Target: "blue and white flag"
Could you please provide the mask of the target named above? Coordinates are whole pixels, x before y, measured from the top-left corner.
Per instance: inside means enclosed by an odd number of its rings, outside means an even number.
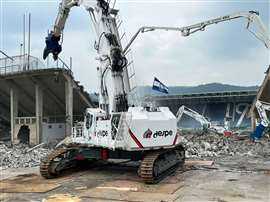
[[[152,89],[160,92],[168,94],[168,87],[161,82],[155,77],[154,80]]]

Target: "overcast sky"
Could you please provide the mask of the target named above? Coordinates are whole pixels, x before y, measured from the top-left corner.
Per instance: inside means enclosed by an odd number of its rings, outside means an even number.
[[[241,19],[232,21],[208,27],[204,32],[199,32],[187,37],[183,37],[177,32],[156,31],[143,34],[136,40],[132,47],[136,74],[136,84],[141,85],[152,85],[153,79],[156,76],[167,85],[195,85],[213,82],[241,85],[260,85],[264,76],[264,72],[269,64],[269,51],[251,34],[245,28],[247,20]],[[115,7],[120,9],[120,13],[128,39],[135,33],[140,26],[145,25],[170,26],[185,26],[205,20],[241,11],[258,10],[269,31],[269,14],[270,0],[240,0],[214,1],[148,0],[118,0]],[[32,38],[31,51],[33,55],[41,59],[44,46],[44,39],[48,30],[53,25],[57,12],[59,1],[53,0],[0,0],[1,35],[0,48],[10,55],[18,55],[20,51],[20,44],[22,40],[22,13],[31,12],[32,16]],[[89,15],[83,8],[74,8],[70,14],[64,33],[63,53],[59,56],[67,61],[71,55],[73,59],[73,70],[76,78],[91,92],[97,89],[97,78],[94,45],[95,37]]]

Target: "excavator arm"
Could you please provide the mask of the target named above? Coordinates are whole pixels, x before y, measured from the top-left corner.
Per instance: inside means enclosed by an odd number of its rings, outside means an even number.
[[[267,116],[267,115],[266,111],[270,111],[270,103],[268,103],[261,101],[258,100],[256,104],[256,107],[259,114],[260,118],[263,123],[263,125],[268,126],[270,122]]]
[[[130,87],[128,77],[128,73],[126,68],[128,62],[125,56],[122,52],[121,40],[118,31],[116,20],[116,18],[119,11],[110,6],[111,1],[103,0],[62,0],[59,6],[58,14],[53,29],[46,38],[46,46],[43,55],[44,60],[51,53],[56,61],[58,54],[62,51],[62,47],[60,41],[61,36],[65,26],[67,19],[72,8],[78,6],[83,6],[90,16],[91,24],[93,25],[96,38],[95,48],[97,52],[97,57],[95,58],[99,61],[98,74],[98,78],[100,83],[99,88],[100,97],[99,100],[100,107],[108,113],[115,112],[127,111],[128,107],[127,94],[130,90]],[[107,80],[111,85],[106,85]],[[110,71],[112,74],[105,74]]]
[[[45,40],[46,46],[43,52],[43,59],[46,59],[49,54],[52,53],[55,60],[58,58],[58,54],[62,51],[62,47],[61,44],[59,44],[61,36],[65,26],[66,21],[69,15],[69,13],[72,7],[77,6],[79,6],[79,0],[63,0],[59,5],[58,13],[54,26],[53,30],[49,33]]]
[[[184,113],[185,114],[192,118],[200,123],[204,131],[211,131],[218,134],[225,135],[230,135],[233,133],[225,128],[226,127],[220,126],[216,126],[212,125],[210,121],[207,120],[204,116],[193,110],[183,105],[179,108],[179,109],[176,115],[177,119],[177,123],[179,123]]]
[[[176,31],[181,32],[182,36],[186,37],[190,35],[199,31],[204,31],[206,27],[215,24],[240,18],[246,18],[248,22],[246,28],[257,38],[264,43],[265,47],[269,49],[270,45],[270,41],[269,34],[266,27],[262,21],[259,15],[259,12],[255,11],[249,11],[247,12],[241,12],[223,16],[198,23],[189,26],[179,27],[170,27],[148,26],[144,26],[138,29],[138,30],[127,44],[123,51],[124,53],[127,52],[132,44],[141,32],[142,33],[158,30],[172,31]],[[256,27],[256,32],[250,28],[252,24]]]
[[[267,116],[267,112],[265,111],[270,111],[270,103],[263,102],[259,100],[257,100],[256,104],[256,108],[258,113],[260,117],[260,122],[256,128],[255,131],[250,134],[250,139],[254,141],[254,140],[259,139],[262,137],[264,130],[268,127],[269,127],[270,122],[268,117]]]
[[[179,108],[179,109],[176,115],[177,119],[177,121],[178,123],[181,119],[183,115],[184,114],[185,114],[194,119],[200,123],[202,125],[203,129],[207,129],[210,128],[210,124],[211,125],[209,121],[203,116],[197,112],[183,105]]]

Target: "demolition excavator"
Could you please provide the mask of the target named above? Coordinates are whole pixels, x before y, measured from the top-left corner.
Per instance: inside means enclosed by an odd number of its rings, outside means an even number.
[[[229,15],[203,22],[190,26],[180,28],[166,27],[142,27],[138,31],[131,39],[126,47],[122,47],[121,41],[116,20],[119,11],[113,7],[109,1],[101,0],[62,0],[59,6],[59,11],[53,29],[46,38],[46,45],[43,55],[44,60],[51,53],[56,60],[62,49],[61,39],[66,21],[72,8],[78,6],[84,6],[87,12],[89,13],[96,37],[95,48],[97,52],[99,64],[98,68],[99,88],[99,108],[87,108],[83,122],[72,128],[72,135],[68,137],[58,144],[54,151],[41,161],[40,168],[41,175],[45,178],[54,178],[61,174],[63,170],[74,166],[81,161],[86,160],[90,163],[95,160],[122,159],[127,159],[141,162],[137,174],[147,183],[156,183],[174,171],[180,166],[184,164],[185,156],[185,151],[179,139],[179,135],[177,131],[177,120],[173,113],[166,107],[133,106],[129,106],[128,97],[130,90],[130,86],[127,66],[128,62],[125,55],[128,51],[129,47],[140,33],[156,30],[169,30],[181,32],[183,36],[187,36],[198,31],[203,31],[207,26],[242,17],[248,19],[248,26],[254,22],[261,31],[255,36],[263,41],[266,46],[269,47],[269,37],[261,21],[257,12],[252,11]]]
[[[200,123],[202,127],[203,133],[205,133],[209,131],[213,132],[217,134],[227,136],[232,133],[226,124],[223,125],[225,126],[214,125],[205,117],[199,113],[192,109],[191,109],[184,105],[182,105],[177,112],[176,116],[177,118],[177,123],[179,124],[184,114]]]
[[[265,102],[258,100],[257,100],[255,105],[260,118],[260,121],[256,127],[255,131],[250,134],[250,139],[253,141],[255,141],[259,139],[263,136],[264,131],[268,128],[269,128],[270,124],[270,123],[269,119],[267,115],[267,111],[270,112],[270,103]]]

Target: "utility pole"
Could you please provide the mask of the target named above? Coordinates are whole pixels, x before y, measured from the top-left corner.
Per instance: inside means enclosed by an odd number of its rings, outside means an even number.
[[[23,70],[25,70],[25,40],[26,42],[25,37],[25,27],[26,21],[25,17],[26,19],[26,14],[24,14],[23,17],[23,59],[22,64],[23,62],[22,66],[23,64]]]
[[[30,40],[31,34],[31,13],[29,13],[28,26],[29,24],[28,31],[28,66],[27,66],[29,71],[30,68],[30,46],[31,40],[30,42],[31,38]]]
[[[23,65],[22,61],[23,63],[22,57],[23,45],[24,44],[20,43],[20,54],[19,58],[20,62],[20,72],[22,69]]]

